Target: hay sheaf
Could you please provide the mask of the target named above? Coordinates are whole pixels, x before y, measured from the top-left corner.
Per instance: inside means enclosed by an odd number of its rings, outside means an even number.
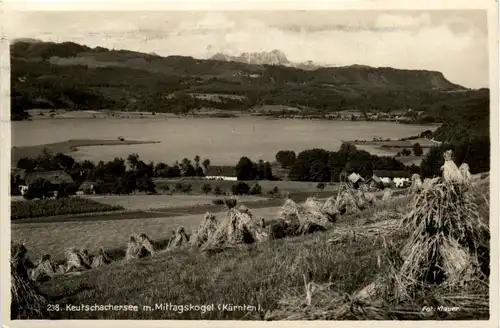
[[[452,151],[446,151],[443,155],[445,163],[442,167],[442,178],[433,179],[421,193],[415,196],[412,208],[403,221],[405,230],[411,233],[409,240],[401,252],[401,257],[404,261],[399,272],[400,283],[396,292],[403,297],[410,297],[416,288],[424,284],[439,284],[452,285],[461,284],[480,279],[484,276],[485,260],[490,257],[484,253],[485,245],[489,244],[490,233],[488,225],[482,220],[478,208],[468,174],[468,165],[463,165],[460,171],[451,159]]]
[[[193,235],[190,240],[190,244],[195,247],[200,247],[207,242],[210,236],[216,232],[218,224],[216,216],[212,214],[207,212],[204,217],[202,222],[199,227]]]
[[[132,235],[127,243],[127,247],[125,259],[130,260],[142,258],[149,256],[154,256],[157,251],[152,241],[148,236],[143,233],[137,235]]]
[[[167,246],[167,251],[170,251],[189,245],[189,237],[186,233],[183,227],[179,227],[174,233]]]
[[[262,218],[254,217],[249,209],[242,205],[240,205],[229,210],[219,218],[216,220],[217,226],[214,233],[210,234],[201,248],[204,250],[218,250],[239,245],[265,241],[269,236],[262,223]]]
[[[452,159],[452,150],[446,150],[443,155],[445,162],[441,168],[442,174],[444,181],[452,183],[466,184],[466,179],[468,178],[463,175],[469,173],[468,172],[468,165],[463,167],[464,174],[459,169],[455,163]],[[470,176],[469,179],[470,182]]]
[[[478,275],[479,258],[478,249],[484,242],[485,235],[489,235],[489,229],[480,218],[478,208],[472,195],[463,180],[459,180],[453,174],[447,175],[448,181],[442,181],[436,184],[430,189],[425,189],[415,197],[412,209],[403,222],[406,231],[411,232],[411,236],[401,253],[404,262],[401,268],[400,275],[405,282],[401,287],[400,294],[408,294],[409,290],[423,282],[437,284],[444,282],[451,283],[468,280]],[[461,181],[462,184],[456,182]]]
[[[55,276],[59,271],[59,267],[51,259],[50,254],[44,254],[38,262],[33,269],[29,270],[31,280],[36,281],[46,280],[51,278]]]
[[[421,191],[423,186],[423,184],[420,175],[415,173],[415,174],[412,175],[411,180],[411,184],[409,190],[409,194],[415,194]]]
[[[349,185],[344,183],[339,191],[337,195],[337,207],[342,214],[348,211],[354,213],[358,213],[366,207],[367,200],[365,199],[364,194],[361,190],[356,191]]]
[[[27,250],[23,244],[17,243],[13,243],[11,246],[11,259],[10,263],[11,273],[11,319],[41,319],[46,318],[48,314],[47,309],[48,300],[46,295],[44,295],[30,279],[27,268],[27,263],[30,262],[26,256]]]
[[[91,268],[91,262],[89,252],[85,249],[81,250],[74,248],[70,248],[66,253],[66,264],[64,272],[79,271],[85,270]]]
[[[329,199],[323,204],[314,198],[309,198],[302,204],[296,204],[293,200],[289,199],[286,200],[279,213],[279,218],[275,225],[274,230],[281,228],[281,230],[287,230],[289,235],[299,235],[316,231],[323,231],[330,227],[332,222],[336,220],[338,215],[337,204],[337,200]],[[275,238],[278,234],[278,231],[273,231],[272,233]]]
[[[91,267],[94,268],[100,267],[111,263],[112,262],[112,258],[107,254],[105,250],[101,247],[98,254],[92,258],[92,260]]]

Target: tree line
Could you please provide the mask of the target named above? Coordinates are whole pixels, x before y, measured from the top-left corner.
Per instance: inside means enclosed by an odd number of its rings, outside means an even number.
[[[354,173],[360,174],[364,179],[372,176],[374,170],[405,171],[411,174],[418,173],[424,178],[437,176],[441,173],[440,168],[444,163],[443,152],[449,149],[453,150],[454,160],[457,164],[467,163],[472,174],[490,171],[490,138],[472,139],[465,143],[444,143],[436,147],[432,147],[419,166],[413,164],[408,166],[399,161],[393,157],[373,155],[365,151],[357,149],[353,144],[343,143],[339,150],[335,152],[316,148],[303,151],[296,155],[294,151],[282,150],[276,154],[276,160],[282,168],[288,170],[288,179],[295,181],[334,182],[340,182],[344,176]],[[418,145],[413,147],[414,154],[422,154],[422,148]]]

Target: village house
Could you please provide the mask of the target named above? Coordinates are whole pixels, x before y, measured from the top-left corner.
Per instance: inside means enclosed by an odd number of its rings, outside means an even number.
[[[65,183],[69,184],[74,182],[70,175],[62,170],[58,170],[54,171],[46,171],[34,172],[27,174],[25,180],[25,184],[18,186],[22,196],[24,195],[32,184],[36,181],[40,179],[47,180],[52,184],[57,186],[58,185]]]
[[[392,171],[374,170],[372,177],[368,179],[367,183],[370,188],[379,188],[381,185],[386,186],[393,184],[395,187],[399,188],[403,187],[410,182],[410,174],[405,171]]]
[[[205,178],[209,180],[220,180],[237,181],[237,179],[236,170],[234,166],[209,166],[206,170],[205,174]]]
[[[348,176],[347,177],[347,181],[356,189],[358,189],[359,188],[361,184],[365,183],[365,179],[358,174],[353,172]]]
[[[97,183],[92,181],[84,181],[79,187],[77,193],[77,195],[90,194],[94,194],[96,193],[95,188],[97,185]]]

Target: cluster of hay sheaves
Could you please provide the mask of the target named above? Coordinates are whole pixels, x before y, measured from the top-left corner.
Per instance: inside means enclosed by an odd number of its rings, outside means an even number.
[[[54,277],[54,276],[66,274],[77,274],[85,270],[102,266],[111,263],[112,259],[103,248],[100,248],[96,254],[91,254],[85,249],[70,248],[65,254],[65,259],[64,263],[58,263],[52,260],[51,256],[47,254],[42,255],[40,259],[33,264],[26,255],[23,264],[29,279],[34,282],[45,281]],[[15,242],[13,245],[21,245],[25,249],[24,245]]]
[[[207,213],[197,231],[194,233],[189,242],[191,246],[198,248],[204,251],[218,251],[223,249],[245,244],[251,244],[267,240],[269,236],[265,228],[265,224],[263,218],[255,217],[247,207],[243,205],[235,205],[219,216]]]
[[[324,203],[312,197],[307,199],[304,203],[299,204],[290,199],[286,199],[284,204],[280,210],[278,219],[270,225],[270,234],[274,239],[290,236],[296,236],[308,233],[327,230],[337,219],[339,215],[338,206],[334,198],[328,199]]]
[[[356,190],[347,184],[343,184],[336,196],[327,198],[324,202],[312,197],[308,198],[304,203],[298,204],[291,199],[287,199],[281,209],[277,220],[273,222],[270,228],[270,233],[273,238],[281,238],[289,236],[295,236],[318,231],[324,231],[332,227],[335,222],[343,215],[347,213],[357,213],[369,207],[377,202],[377,198],[364,187]]]
[[[480,216],[477,206],[474,201],[474,191],[467,165],[463,164],[459,169],[451,159],[451,151],[444,154],[445,163],[442,168],[442,176],[419,183],[409,211],[401,220],[399,232],[406,236],[401,247],[393,249],[396,254],[386,259],[388,264],[374,281],[351,295],[339,295],[328,285],[319,285],[305,282],[305,292],[287,295],[279,301],[278,308],[266,314],[266,320],[327,319],[333,320],[346,319],[394,319],[404,317],[424,318],[434,314],[423,311],[415,311],[416,299],[433,297],[434,305],[457,306],[468,315],[483,315],[489,311],[488,289],[489,261],[489,227]]]

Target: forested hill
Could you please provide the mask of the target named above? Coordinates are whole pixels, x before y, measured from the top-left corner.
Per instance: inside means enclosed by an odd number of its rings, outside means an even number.
[[[440,72],[420,70],[402,70],[390,68],[376,68],[359,65],[302,70],[297,68],[281,66],[259,65],[217,60],[201,60],[190,57],[176,56],[163,57],[156,55],[123,50],[110,50],[101,47],[93,48],[69,42],[55,43],[22,40],[11,44],[12,97],[13,117],[30,108],[63,108],[84,109],[151,110],[159,112],[186,112],[194,108],[205,107],[238,110],[247,110],[257,105],[270,104],[287,105],[322,113],[328,113],[347,109],[392,111],[411,108],[417,111],[423,111],[431,120],[445,121],[452,117],[461,116],[468,111],[469,105],[483,102],[489,98],[489,90],[470,90],[449,81]],[[198,97],[199,94],[210,94],[214,97]]]

